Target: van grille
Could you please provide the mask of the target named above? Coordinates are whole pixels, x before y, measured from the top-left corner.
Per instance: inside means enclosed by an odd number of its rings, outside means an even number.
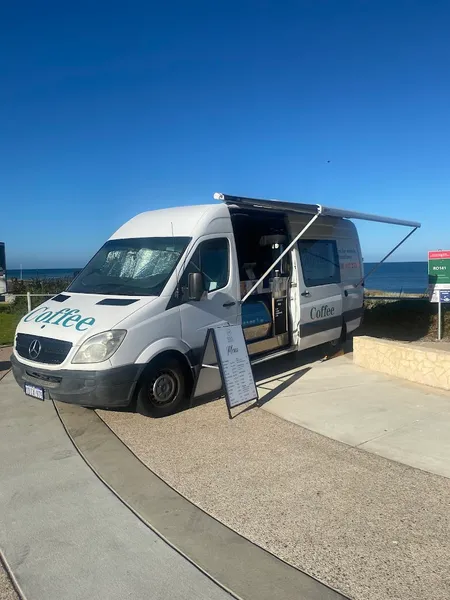
[[[61,364],[67,356],[72,346],[71,342],[64,341],[51,338],[19,333],[16,337],[16,350],[18,354],[24,358],[40,363],[53,364]]]

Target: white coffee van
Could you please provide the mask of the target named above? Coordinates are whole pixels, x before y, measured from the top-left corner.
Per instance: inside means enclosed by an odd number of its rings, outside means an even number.
[[[257,362],[325,343],[343,339],[360,325],[363,311],[363,272],[361,251],[357,231],[350,218],[380,221],[417,228],[420,224],[318,206],[245,198],[215,194],[216,204],[176,207],[142,213],[128,221],[113,234],[66,290],[27,314],[17,326],[12,364],[16,380],[29,395],[93,407],[124,407],[136,398],[139,411],[155,416],[163,416],[178,410],[188,400],[208,328],[224,324],[242,324],[252,362]]]

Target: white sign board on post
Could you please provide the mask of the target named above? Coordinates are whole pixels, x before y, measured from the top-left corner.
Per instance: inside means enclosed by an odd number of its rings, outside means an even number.
[[[439,295],[441,291],[448,291],[450,288],[450,251],[446,250],[428,251],[428,270],[429,292],[430,301],[434,303],[440,302]]]
[[[233,325],[209,329],[206,338],[199,373],[194,388],[192,398],[198,397],[214,391],[224,390],[229,417],[232,418],[230,409],[253,400],[259,400],[251,366],[246,343],[241,325]]]

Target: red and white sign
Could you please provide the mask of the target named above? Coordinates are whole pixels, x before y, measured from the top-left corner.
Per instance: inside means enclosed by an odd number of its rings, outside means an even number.
[[[441,250],[437,251],[429,251],[428,254],[428,259],[450,259],[450,250],[447,251]]]

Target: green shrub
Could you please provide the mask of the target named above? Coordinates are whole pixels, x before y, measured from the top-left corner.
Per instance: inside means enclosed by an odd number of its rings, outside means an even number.
[[[51,295],[64,291],[66,289],[73,279],[71,278],[57,278],[53,279],[38,279],[26,280],[12,279],[8,281],[8,292],[12,294],[26,294],[27,292],[40,294],[47,293]]]
[[[14,302],[10,303],[0,303],[0,313],[18,314],[23,315],[28,312],[28,305],[26,295],[28,291],[31,294],[45,294],[45,296],[31,296],[31,308],[35,308],[56,294],[65,290],[71,282],[73,278],[58,278],[56,279],[42,279],[24,280],[12,279],[8,281],[8,293],[12,294],[17,296]]]
[[[393,301],[383,300],[366,301],[365,306],[363,327],[360,332],[373,336],[408,341],[427,339],[436,339],[438,322],[437,317],[438,306],[425,298],[419,298],[412,300],[397,300]],[[450,310],[443,306],[443,336],[447,338],[450,334]]]

